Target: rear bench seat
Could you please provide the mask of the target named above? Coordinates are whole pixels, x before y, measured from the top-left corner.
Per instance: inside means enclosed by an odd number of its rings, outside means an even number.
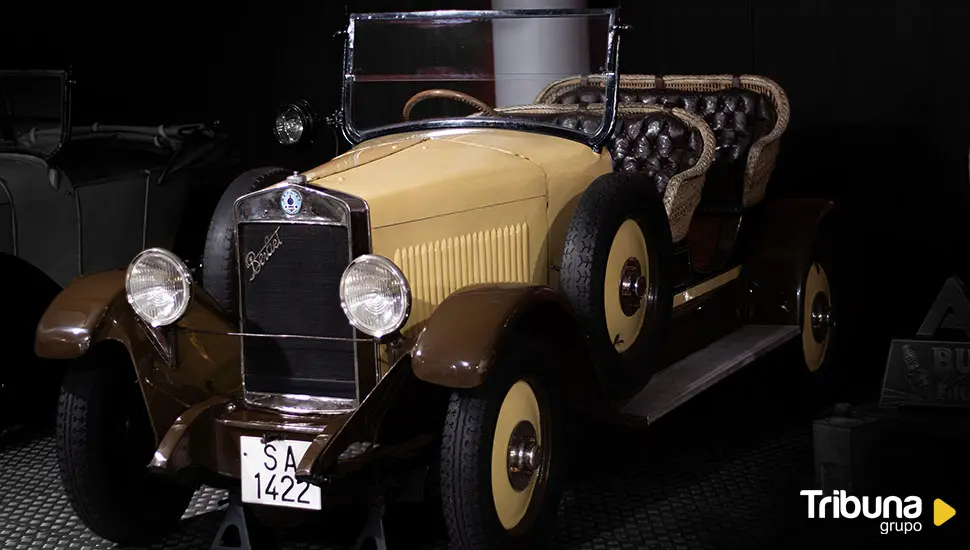
[[[618,101],[621,106],[640,105],[657,105],[679,108],[703,118],[715,136],[716,146],[713,163],[708,173],[699,212],[716,213],[737,213],[760,202],[764,196],[767,182],[774,168],[779,146],[779,139],[787,126],[790,112],[787,98],[782,88],[768,78],[750,75],[673,75],[661,77],[650,75],[620,75]],[[536,99],[536,104],[582,105],[601,104],[605,101],[605,78],[598,75],[565,79],[552,83]]]
[[[666,108],[654,105],[626,104],[618,106],[615,130],[606,146],[611,153],[615,171],[641,172],[653,182],[663,198],[674,243],[682,240],[687,233],[694,212],[700,200],[706,173],[714,157],[715,136],[702,119],[679,108]],[[531,105],[497,109],[502,113],[530,117],[542,122],[580,130],[591,134],[597,132],[603,117],[603,104],[585,104],[569,105]]]

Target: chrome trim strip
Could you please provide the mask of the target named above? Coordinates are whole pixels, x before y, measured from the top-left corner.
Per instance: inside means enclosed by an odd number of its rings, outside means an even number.
[[[597,16],[613,16],[616,10],[611,8],[588,9],[584,8],[577,9],[569,8],[541,8],[539,9],[508,9],[486,10],[436,10],[405,12],[382,12],[350,15],[352,20],[410,20],[433,19],[445,17],[451,17],[457,19],[474,19],[548,17],[568,17],[580,15]]]
[[[617,10],[613,8],[597,9],[525,9],[503,10],[440,10],[434,11],[351,14],[345,34],[344,67],[340,120],[342,133],[347,140],[353,144],[384,135],[419,130],[456,128],[496,128],[541,133],[574,140],[588,145],[595,151],[599,152],[615,128],[615,119],[618,91],[618,69],[619,33],[622,29],[618,24]],[[597,133],[591,136],[582,132],[543,124],[509,120],[458,118],[389,125],[361,131],[354,127],[351,118],[353,107],[352,91],[355,78],[353,72],[354,44],[357,21],[400,21],[451,18],[458,20],[573,17],[578,16],[597,17],[608,17],[608,39],[604,73],[606,80],[606,99],[603,122]]]
[[[302,434],[315,435],[323,434],[326,429],[326,425],[320,425],[304,423],[255,421],[246,421],[231,419],[221,419],[216,419],[217,423],[234,428],[256,430],[264,430],[270,432],[286,432]]]
[[[349,226],[350,222],[351,210],[347,202],[336,196],[313,186],[289,183],[284,181],[275,184],[242,196],[235,201],[233,207],[233,216],[234,224],[254,222],[291,223],[318,223],[343,226]],[[292,215],[282,212],[277,199],[287,188],[293,188],[304,194],[306,198],[299,212]]]
[[[676,308],[684,305],[691,301],[715,290],[738,278],[740,275],[742,267],[739,265],[727,271],[687,289],[682,292],[675,295],[673,299],[673,307]]]
[[[357,406],[356,399],[349,399],[290,394],[271,394],[259,392],[246,392],[246,403],[251,405],[289,414],[299,415],[314,414],[335,414],[349,412],[355,410]]]
[[[312,340],[327,341],[372,343],[376,340],[372,338],[347,338],[284,334],[262,334],[242,332],[233,332],[213,331],[201,329],[183,327],[179,327],[180,332],[187,333],[210,334],[210,335],[227,336],[267,338],[286,338]]]

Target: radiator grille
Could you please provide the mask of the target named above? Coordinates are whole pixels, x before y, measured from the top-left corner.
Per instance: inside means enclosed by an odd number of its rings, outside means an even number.
[[[340,277],[349,263],[349,235],[346,227],[311,224],[241,223],[239,227],[240,279],[244,332],[260,334],[352,338],[353,331],[341,309],[338,289]],[[243,336],[244,382],[247,391],[356,399],[356,368],[353,342],[295,338]],[[261,251],[272,251],[254,276],[250,266]]]
[[[401,268],[409,282],[412,293],[412,309],[409,325],[426,320],[433,309],[452,293],[465,286],[483,283],[510,282],[528,282],[531,278],[528,226],[524,223],[467,234],[395,250],[393,262]]]

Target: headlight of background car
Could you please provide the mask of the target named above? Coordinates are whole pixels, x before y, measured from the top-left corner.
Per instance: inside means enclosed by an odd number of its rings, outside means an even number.
[[[278,112],[274,127],[275,136],[280,144],[288,146],[308,141],[312,136],[316,116],[306,101],[299,101],[295,103],[284,105]]]
[[[146,322],[154,327],[165,326],[176,322],[184,315],[191,301],[192,289],[192,278],[189,269],[176,255],[164,249],[152,248],[139,253],[128,267],[126,278],[126,292],[128,301],[136,313]]]
[[[410,312],[411,298],[409,285],[401,270],[389,259],[375,255],[364,255],[355,259],[347,268],[341,277],[340,290],[341,305],[348,319],[353,326],[365,333],[378,338],[399,330],[406,322]]]

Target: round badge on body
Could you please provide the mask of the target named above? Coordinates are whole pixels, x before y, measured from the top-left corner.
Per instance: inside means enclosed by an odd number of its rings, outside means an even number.
[[[295,215],[301,210],[303,198],[300,192],[295,189],[286,189],[283,193],[280,200],[281,207],[286,214],[291,215]]]

